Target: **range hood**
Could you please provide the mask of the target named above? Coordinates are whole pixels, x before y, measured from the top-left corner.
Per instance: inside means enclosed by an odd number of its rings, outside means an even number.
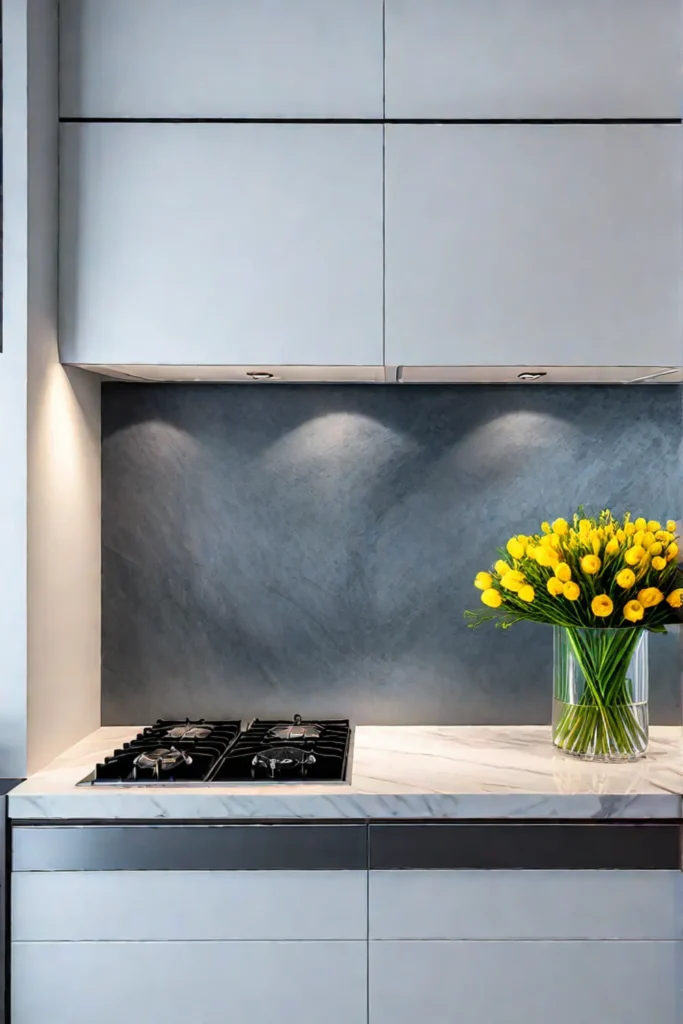
[[[621,366],[615,367],[593,366],[391,366],[266,365],[113,364],[109,365],[76,363],[81,368],[108,377],[131,382],[148,382],[189,383],[194,382],[255,383],[303,383],[440,384],[577,384],[650,384],[683,382],[683,368],[656,366]]]

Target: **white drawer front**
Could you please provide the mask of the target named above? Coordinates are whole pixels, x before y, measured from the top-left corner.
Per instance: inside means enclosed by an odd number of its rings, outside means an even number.
[[[16,941],[171,940],[335,940],[365,939],[367,934],[367,876],[365,872],[154,872],[31,872],[15,874],[12,880],[12,936]]]
[[[371,871],[369,893],[370,937],[379,939],[683,939],[683,874],[673,871],[474,871]]]
[[[682,955],[682,943],[665,942],[373,942],[370,949],[370,1024],[414,1024],[415,1020],[433,1024],[563,1024],[643,1024],[644,1020],[664,1024],[680,1024]]]
[[[190,1024],[217,1024],[272,1020],[287,1024],[367,1024],[367,948],[365,943],[294,943],[280,942],[236,943],[13,943],[12,1024],[117,1024],[133,1019],[186,1021]]]

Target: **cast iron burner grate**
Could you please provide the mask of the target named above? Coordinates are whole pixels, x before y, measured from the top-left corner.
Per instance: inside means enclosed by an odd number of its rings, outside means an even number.
[[[205,782],[213,769],[240,734],[241,723],[237,721],[172,721],[158,720],[153,726],[145,728],[135,739],[123,745],[96,767],[93,777],[83,781],[95,784],[175,784]],[[178,756],[159,757],[161,750],[177,752]]]
[[[264,781],[291,782],[345,782],[346,778],[351,732],[349,720],[301,722],[298,715],[295,721],[297,729],[286,732],[283,721],[263,721],[256,719],[228,750],[211,774],[209,781],[215,783]],[[277,738],[276,732],[279,728],[283,738]]]

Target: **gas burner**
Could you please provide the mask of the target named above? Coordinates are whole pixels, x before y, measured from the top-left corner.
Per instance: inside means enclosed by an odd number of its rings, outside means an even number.
[[[298,742],[308,740],[315,740],[319,739],[323,731],[323,726],[316,723],[304,723],[300,715],[295,715],[292,723],[279,723],[268,731],[265,738],[268,740],[282,740],[290,742]]]
[[[273,784],[288,780],[296,784],[347,782],[352,731],[348,720],[305,721],[298,715],[291,721],[252,719],[245,728],[240,720],[205,720],[201,718],[159,720],[145,728],[97,764],[93,773],[78,784],[110,786],[125,785],[162,787],[250,783]]]
[[[208,738],[213,731],[214,727],[206,724],[202,721],[196,722],[192,722],[187,718],[185,723],[176,725],[166,731],[163,737],[178,740],[203,740]]]
[[[316,765],[317,761],[314,755],[296,747],[288,747],[274,747],[260,751],[252,758],[252,777],[257,778],[257,768],[264,769],[272,780],[278,775],[289,774],[297,771],[304,777],[307,773],[308,766]]]
[[[181,765],[192,765],[192,759],[190,755],[174,747],[168,748],[159,747],[151,750],[141,752],[134,760],[134,767],[142,769],[152,769],[155,777],[159,777],[162,771],[167,772]]]

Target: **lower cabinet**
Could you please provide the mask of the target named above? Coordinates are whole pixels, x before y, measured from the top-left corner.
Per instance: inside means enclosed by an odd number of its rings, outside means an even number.
[[[197,1024],[269,1020],[282,1024],[493,1024],[644,1024],[680,1024],[683,1019],[683,874],[677,870],[249,870],[47,870],[33,866],[25,849],[12,878],[12,1024],[120,1024],[123,1020],[165,1018]],[[413,859],[441,856],[451,848],[430,832],[421,848],[406,848]],[[371,857],[388,859],[389,846],[371,843]]]
[[[363,1024],[367,1021],[367,947],[365,942],[325,942],[211,941],[205,942],[19,942],[13,943],[12,1024],[117,1024],[130,1020],[168,1020],[198,1024],[216,1024],[222,1022],[275,1021],[279,1024]]]
[[[683,880],[680,871],[382,870],[369,872],[369,1024],[410,1024],[418,1019],[434,1024],[588,1024],[599,1022],[679,1024],[683,1018]]]
[[[192,1024],[268,1020],[283,1024],[358,1024],[367,1023],[367,871],[21,871],[12,876],[12,1024],[118,1024],[129,1019],[186,1021]]]
[[[597,1022],[631,1024],[655,1021],[659,1024],[680,1024],[683,1005],[681,995],[683,964],[680,942],[591,941],[373,941],[370,945],[369,967],[370,987],[370,1024],[413,1024],[417,1020],[438,1024],[586,1024]]]

